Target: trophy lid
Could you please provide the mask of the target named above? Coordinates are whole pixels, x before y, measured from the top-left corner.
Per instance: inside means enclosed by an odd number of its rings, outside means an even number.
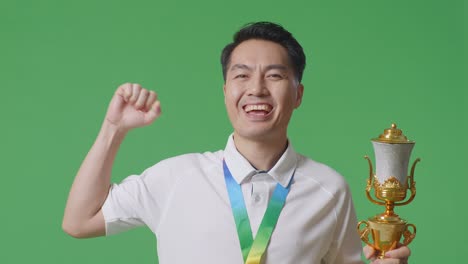
[[[413,144],[416,142],[408,140],[406,136],[403,134],[402,130],[398,129],[396,124],[392,122],[391,128],[385,129],[383,134],[382,134],[377,138],[372,139],[372,141],[377,142],[393,144],[405,144],[410,143],[408,144]]]

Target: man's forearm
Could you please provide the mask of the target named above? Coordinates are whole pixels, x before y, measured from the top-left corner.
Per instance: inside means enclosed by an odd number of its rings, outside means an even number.
[[[101,208],[107,196],[109,191],[112,166],[117,152],[124,138],[126,133],[119,130],[109,122],[105,121],[94,143],[82,164],[76,176],[70,191],[63,220],[63,229],[69,234],[76,237],[86,237],[103,235],[105,231],[104,222],[102,217]]]

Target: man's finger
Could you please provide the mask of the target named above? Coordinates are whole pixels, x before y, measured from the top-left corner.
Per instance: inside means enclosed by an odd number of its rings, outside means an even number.
[[[130,103],[133,104],[137,101],[139,95],[141,90],[141,86],[138,84],[132,84],[131,89],[131,96],[129,100]]]
[[[152,111],[158,115],[161,113],[160,101],[158,100],[156,100],[152,105],[150,109],[150,111]]]
[[[149,94],[148,90],[142,88],[137,99],[135,103],[135,109],[140,110],[144,110],[145,105],[148,98]]]
[[[366,259],[370,259],[371,260],[375,259],[375,249],[367,245],[363,248],[363,252]]]
[[[145,113],[144,118],[145,119],[144,121],[146,125],[151,124],[154,120],[160,116],[161,112],[160,105],[160,100],[159,102],[158,100],[154,102],[149,111]]]
[[[151,107],[157,99],[157,94],[153,91],[149,91],[149,94],[147,99],[146,102],[144,109],[145,111],[149,111]]]
[[[123,98],[123,99],[127,103],[131,95],[131,83],[126,83],[119,86],[116,92],[116,94]]]
[[[405,246],[401,246],[401,247],[395,249],[387,252],[385,255],[385,257],[389,258],[402,259],[407,259],[411,254],[411,252],[409,248]]]

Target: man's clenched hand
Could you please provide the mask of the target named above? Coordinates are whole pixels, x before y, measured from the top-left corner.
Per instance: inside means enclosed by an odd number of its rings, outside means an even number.
[[[411,254],[411,252],[409,248],[405,246],[401,246],[393,250],[389,251],[385,254],[386,259],[376,259],[376,251],[371,247],[367,245],[363,248],[365,258],[371,260],[371,264],[406,264],[408,263],[408,259]]]
[[[125,132],[131,129],[148,125],[150,124],[160,116],[161,112],[160,103],[155,92],[143,88],[138,84],[126,83],[118,87],[110,103],[105,120],[115,127],[119,130]]]

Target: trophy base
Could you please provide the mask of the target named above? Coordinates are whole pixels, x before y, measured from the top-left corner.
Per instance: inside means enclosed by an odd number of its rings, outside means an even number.
[[[394,249],[398,246],[403,235],[404,238],[403,245],[408,245],[414,238],[416,234],[416,227],[412,224],[408,224],[408,222],[398,217],[398,215],[391,215],[381,214],[368,219],[368,221],[362,221],[358,224],[358,229],[362,240],[367,244],[372,247],[378,252],[377,258],[381,259],[385,258],[386,251],[387,252]],[[367,226],[363,229],[359,228],[363,224]],[[408,228],[413,227],[413,233]],[[372,240],[367,237],[371,234]]]

